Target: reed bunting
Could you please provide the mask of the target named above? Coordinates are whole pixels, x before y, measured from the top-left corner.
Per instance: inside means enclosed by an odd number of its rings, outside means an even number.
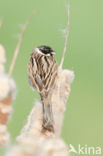
[[[52,107],[51,102],[51,95],[53,88],[55,85],[55,81],[57,76],[58,66],[56,61],[54,57],[55,52],[54,51],[51,47],[47,46],[40,46],[36,48],[35,48],[32,53],[28,64],[28,70],[29,80],[31,87],[32,87],[37,90],[41,97],[42,104],[43,108],[43,117],[42,130],[46,130],[54,132],[53,119]]]

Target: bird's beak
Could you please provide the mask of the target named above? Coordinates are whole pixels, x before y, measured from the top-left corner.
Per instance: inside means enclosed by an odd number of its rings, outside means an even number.
[[[57,53],[53,51],[52,53],[51,51],[52,55],[55,55]]]

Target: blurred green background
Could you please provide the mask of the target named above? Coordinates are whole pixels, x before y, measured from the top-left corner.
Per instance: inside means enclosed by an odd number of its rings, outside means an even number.
[[[43,44],[46,45],[50,45],[56,52],[56,58],[59,65],[62,54],[62,52],[64,45],[64,36],[61,30],[65,29],[67,21],[67,11],[66,7],[69,2],[70,6],[70,32],[68,44],[67,51],[64,64],[64,68],[74,70],[75,74],[75,80],[72,86],[71,94],[66,107],[65,117],[63,125],[62,137],[68,145],[72,144],[76,149],[79,143],[83,146],[86,144],[89,146],[99,146],[103,148],[103,94],[102,96],[103,90],[102,83],[103,77],[103,0],[68,0],[70,1],[62,0],[42,0],[44,1],[36,0],[0,0],[0,17],[3,18],[3,24],[0,30],[0,43],[5,47],[6,51],[7,60],[6,67],[6,71],[8,72],[14,50],[16,46],[21,29],[20,26],[25,23],[27,17],[31,14],[32,10],[37,9],[37,12],[30,23],[25,34],[13,75],[17,85],[17,90],[18,90],[16,99],[13,103],[14,111],[11,120],[8,124],[10,134],[14,143],[15,137],[19,134],[21,129],[25,123],[28,115],[34,104],[34,99],[39,98],[39,95],[30,88],[28,83],[27,70],[27,65],[31,52],[33,48]]]

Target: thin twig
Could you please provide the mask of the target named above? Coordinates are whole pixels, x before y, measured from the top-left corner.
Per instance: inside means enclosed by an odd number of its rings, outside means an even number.
[[[66,35],[65,39],[64,48],[61,60],[60,67],[59,65],[60,69],[62,69],[63,64],[66,51],[68,41],[69,33],[69,27],[70,21],[69,14],[70,16],[69,5],[68,8],[68,19],[66,31]]]
[[[29,24],[32,17],[35,13],[35,10],[34,10],[26,22],[22,31],[19,39],[15,50],[14,55],[12,59],[11,65],[9,71],[8,75],[10,78],[13,72],[14,67],[16,62],[17,56],[18,56],[21,45],[25,31],[26,31],[28,24]]]

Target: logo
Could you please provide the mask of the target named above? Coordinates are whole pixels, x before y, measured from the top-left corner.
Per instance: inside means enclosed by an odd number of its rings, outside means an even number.
[[[80,154],[85,155],[83,154],[88,155],[98,155],[102,154],[102,148],[98,146],[99,147],[94,147],[92,146],[90,147],[86,145],[82,146],[79,144],[78,145],[76,148],[71,144],[69,146],[69,153],[74,153],[80,155]]]

